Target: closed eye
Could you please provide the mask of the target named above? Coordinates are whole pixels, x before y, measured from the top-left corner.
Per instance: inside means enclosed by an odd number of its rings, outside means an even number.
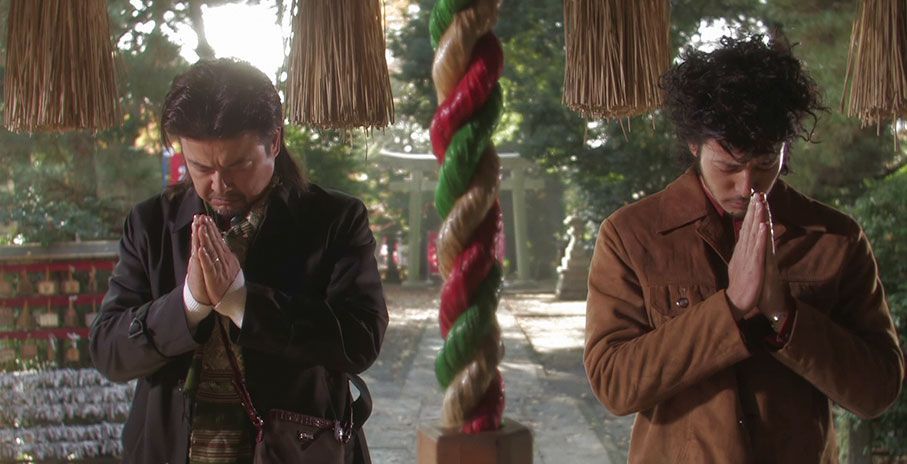
[[[195,170],[200,173],[206,174],[212,172],[213,168],[206,166],[193,163],[190,162],[189,165],[191,167]]]
[[[779,158],[772,159],[774,160],[759,163],[757,166],[758,169],[765,170],[772,170],[776,168],[778,164]]]
[[[719,163],[718,168],[722,173],[731,173],[738,172],[743,169],[744,165],[740,164]]]

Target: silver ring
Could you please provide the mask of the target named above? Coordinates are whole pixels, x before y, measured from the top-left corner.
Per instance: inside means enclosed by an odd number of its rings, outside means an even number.
[[[221,262],[220,261],[220,258],[218,257],[213,260],[217,263]]]

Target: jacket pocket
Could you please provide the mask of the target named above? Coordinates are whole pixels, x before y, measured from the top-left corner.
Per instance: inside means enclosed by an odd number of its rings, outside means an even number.
[[[674,284],[652,285],[646,287],[645,296],[646,304],[650,319],[655,327],[696,307],[699,303],[713,294],[716,290],[714,285],[699,283],[676,283]]]

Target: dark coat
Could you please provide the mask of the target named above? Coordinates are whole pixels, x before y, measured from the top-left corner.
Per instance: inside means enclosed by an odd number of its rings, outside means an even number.
[[[361,373],[376,360],[389,321],[374,254],[375,242],[369,228],[366,208],[358,199],[310,185],[305,192],[292,193],[279,185],[272,191],[266,217],[251,246],[243,270],[248,291],[242,329],[231,324],[231,338],[242,347],[246,378],[253,402],[262,417],[274,407],[332,419],[344,414],[350,400],[346,373]],[[175,195],[160,194],[135,206],[126,220],[119,255],[99,315],[91,330],[90,349],[95,368],[111,380],[121,382],[138,379],[132,410],[123,431],[124,461],[139,463],[184,463],[187,459],[191,402],[182,389],[194,350],[207,340],[213,327],[213,311],[192,336],[187,324],[182,294],[190,253],[192,216],[205,211],[201,200],[192,189]],[[356,436],[357,462],[370,462],[362,431]]]
[[[797,308],[791,335],[784,348],[773,350],[763,337],[772,332],[764,316],[751,314],[740,326],[734,320],[726,295],[729,262],[734,248],[734,234],[730,222],[723,223],[694,172],[690,171],[662,191],[615,212],[601,226],[590,271],[586,329],[585,364],[593,391],[607,408],[617,414],[637,413],[628,455],[630,463],[837,463],[837,452],[831,406],[832,401],[862,417],[877,417],[897,399],[904,376],[904,360],[870,246],[858,223],[841,212],[803,196],[779,179],[768,198],[774,223],[776,255],[780,274]]]

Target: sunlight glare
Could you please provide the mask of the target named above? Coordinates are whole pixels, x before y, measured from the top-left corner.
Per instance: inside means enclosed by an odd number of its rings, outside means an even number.
[[[696,34],[691,37],[690,44],[696,48],[704,52],[711,52],[718,48],[719,44],[719,39],[724,36],[729,36],[733,37],[738,36],[740,32],[748,30],[742,29],[739,21],[731,22],[724,18],[717,19],[705,19],[701,20]],[[766,26],[760,21],[756,20],[746,25],[751,32],[766,34],[767,30]],[[767,42],[768,38],[763,38]]]
[[[218,58],[234,57],[248,62],[262,71],[274,82],[278,71],[284,60],[284,31],[289,37],[289,11],[286,15],[284,28],[277,24],[277,9],[273,4],[265,5],[229,4],[216,7],[203,7],[206,37]],[[177,29],[177,40],[181,47],[181,56],[191,64],[199,59],[195,51],[197,44],[197,38],[190,26],[186,25]]]

